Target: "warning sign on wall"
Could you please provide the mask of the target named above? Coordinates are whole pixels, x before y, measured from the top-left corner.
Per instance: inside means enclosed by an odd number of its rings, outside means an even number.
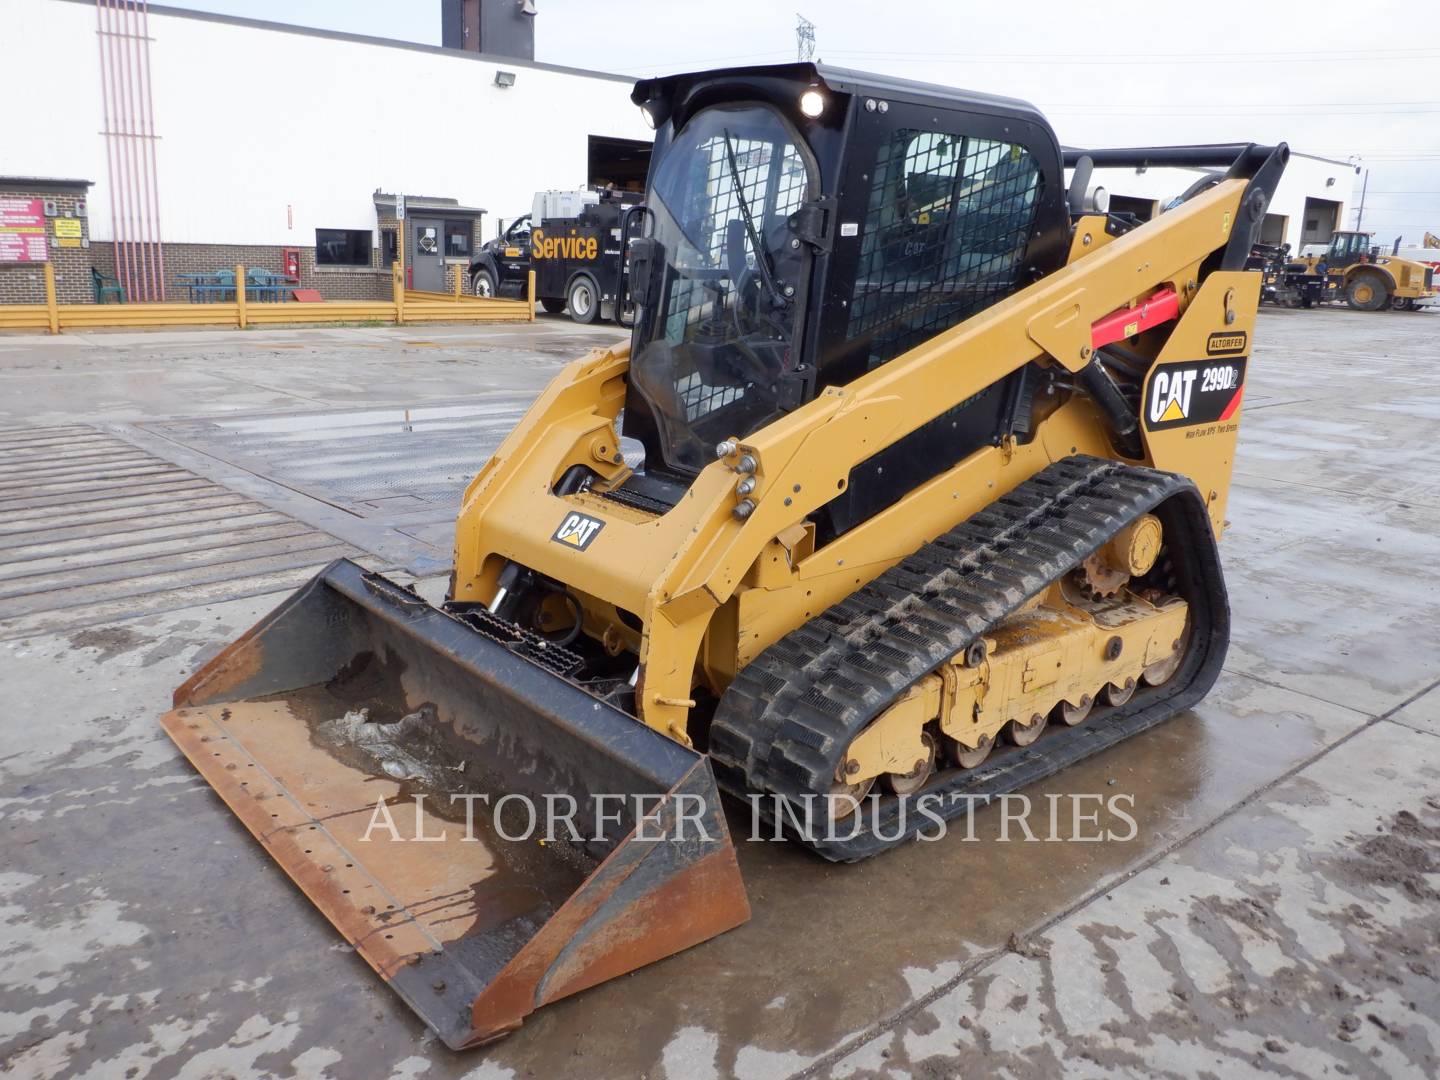
[[[42,199],[0,198],[0,263],[43,262],[49,258]]]
[[[56,218],[53,222],[54,235],[56,246],[60,248],[77,248],[81,246],[82,238],[82,226],[80,220],[76,218]]]

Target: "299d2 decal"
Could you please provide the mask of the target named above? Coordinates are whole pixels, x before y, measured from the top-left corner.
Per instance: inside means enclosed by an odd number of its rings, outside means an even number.
[[[1230,421],[1239,409],[1244,387],[1246,356],[1223,360],[1190,361],[1158,365],[1151,373],[1143,411],[1146,430],[1157,431],[1177,427]]]

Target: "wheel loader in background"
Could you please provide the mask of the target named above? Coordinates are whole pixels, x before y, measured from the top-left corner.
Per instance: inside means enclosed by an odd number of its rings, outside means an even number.
[[[216,791],[346,938],[452,1048],[478,1044],[514,1029],[531,1010],[742,924],[750,913],[718,792],[748,797],[787,835],[829,860],[856,861],[903,842],[977,798],[1009,792],[1139,733],[1200,700],[1217,677],[1228,643],[1229,613],[1218,553],[1261,280],[1242,270],[1289,151],[1246,144],[1063,153],[1043,116],[1022,102],[803,63],[678,75],[639,82],[632,95],[657,130],[643,226],[629,253],[637,319],[629,345],[595,351],[563,368],[464,491],[448,597],[439,607],[385,577],[340,559],[182,685],[162,724]],[[1165,162],[1227,168],[1144,225],[1085,210],[1091,167]],[[542,803],[580,811],[557,836],[535,838],[532,813]]]
[[[1394,252],[1387,256],[1372,242],[1374,234],[1354,231],[1333,232],[1328,249],[1323,253],[1288,261],[1285,265],[1287,279],[1302,291],[1321,290],[1325,296],[1344,300],[1352,309],[1365,311],[1392,310],[1413,310],[1421,303],[1437,295],[1434,280],[1434,268],[1423,263],[1400,257]]]

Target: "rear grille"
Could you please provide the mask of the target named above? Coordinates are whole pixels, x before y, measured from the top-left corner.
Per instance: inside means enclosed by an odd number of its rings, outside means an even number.
[[[663,516],[672,506],[653,497],[622,487],[613,490],[593,493],[604,498],[628,507],[658,516]]]
[[[450,614],[475,631],[507,648],[514,653],[562,677],[569,677],[583,665],[583,658],[563,646],[481,608],[463,610],[450,610]]]

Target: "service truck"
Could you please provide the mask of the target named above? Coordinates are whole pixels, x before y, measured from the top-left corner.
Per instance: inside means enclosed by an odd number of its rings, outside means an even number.
[[[570,191],[546,191],[535,194],[531,213],[518,218],[480,249],[469,267],[475,295],[521,298],[525,295],[529,270],[536,271],[536,297],[548,313],[568,311],[574,321],[587,324],[605,316],[624,322],[624,253],[628,230],[637,227],[642,194],[608,189]]]

